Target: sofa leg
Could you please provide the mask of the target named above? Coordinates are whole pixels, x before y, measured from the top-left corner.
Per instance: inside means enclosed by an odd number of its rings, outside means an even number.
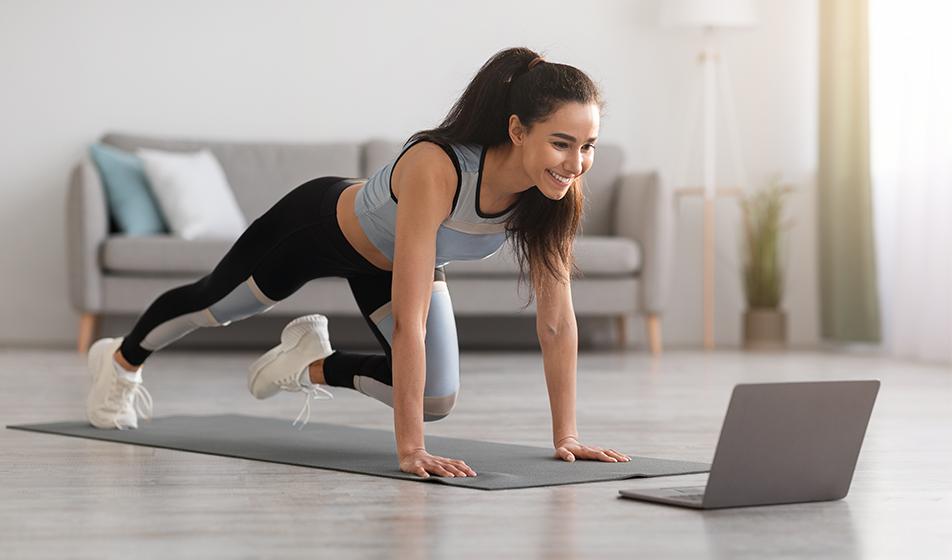
[[[77,349],[80,354],[85,354],[91,345],[95,337],[98,325],[99,318],[96,314],[90,313],[83,313],[80,319],[78,339],[77,342]]]
[[[627,317],[624,315],[619,315],[615,317],[617,345],[619,348],[624,349],[627,345]]]
[[[656,314],[649,314],[646,318],[646,330],[648,337],[648,341],[650,350],[653,355],[657,356],[661,354],[662,348],[661,323],[660,317]]]

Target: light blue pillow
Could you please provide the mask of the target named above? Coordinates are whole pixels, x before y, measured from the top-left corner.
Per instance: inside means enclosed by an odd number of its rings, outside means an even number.
[[[140,158],[135,155],[104,144],[93,144],[90,148],[90,155],[98,167],[106,193],[109,209],[121,232],[133,236],[167,233],[169,229],[153,195]]]

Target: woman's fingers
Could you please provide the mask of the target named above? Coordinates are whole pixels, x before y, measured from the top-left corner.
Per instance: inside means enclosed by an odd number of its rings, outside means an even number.
[[[604,451],[599,450],[595,455],[598,459],[609,462],[617,462],[617,459],[609,455]]]
[[[434,456],[435,461],[431,467],[431,472],[444,476],[457,477],[476,476],[476,473],[466,465],[463,461]]]
[[[630,461],[630,457],[627,456],[623,454],[612,449],[611,449],[607,451],[611,455],[616,458],[620,461]]]
[[[584,459],[595,459],[607,462],[626,462],[631,461],[629,457],[613,449],[606,449],[581,445],[571,447],[574,449],[570,451],[568,446],[564,446],[558,447],[556,451],[557,457],[567,461],[573,461],[577,458]]]
[[[605,449],[590,447],[583,447],[586,453],[584,458],[592,458],[608,462],[613,462],[628,461],[629,458],[611,449]]]
[[[476,476],[476,472],[472,469],[461,460],[452,460],[451,463],[454,467],[456,467],[463,476]]]
[[[403,457],[400,462],[400,468],[405,472],[418,475],[422,478],[429,478],[430,474],[447,477],[459,477],[476,476],[475,472],[462,461],[454,459],[432,455],[421,449],[413,452]]]
[[[441,457],[440,460],[444,462],[444,465],[458,476],[476,476],[476,474],[464,461],[460,460],[444,458]]]

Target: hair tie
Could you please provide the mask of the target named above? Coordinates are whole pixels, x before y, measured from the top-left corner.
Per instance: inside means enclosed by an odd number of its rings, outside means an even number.
[[[538,56],[528,63],[528,70],[532,70],[535,66],[544,62],[545,62],[544,58],[542,56]]]

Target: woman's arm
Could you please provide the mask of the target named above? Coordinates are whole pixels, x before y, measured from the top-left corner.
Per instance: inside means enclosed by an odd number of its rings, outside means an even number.
[[[543,283],[542,289],[536,292],[537,306],[536,328],[543,356],[543,363],[552,417],[553,445],[558,447],[560,440],[570,436],[578,438],[576,419],[576,374],[578,341],[577,324],[572,301],[570,280],[559,284],[554,278],[547,278]]]
[[[392,190],[398,201],[397,208],[392,287],[392,314],[393,318],[392,355],[394,425],[398,456],[402,457],[416,450],[424,449],[423,398],[425,383],[425,332],[433,282],[437,232],[441,223],[450,212],[456,184],[456,169],[440,147],[427,141],[412,146],[399,160],[391,178]]]
[[[553,445],[556,449],[556,457],[572,462],[577,458],[609,462],[630,461],[628,456],[615,450],[584,445],[579,442],[576,420],[576,377],[578,340],[576,319],[572,302],[570,281],[560,284],[548,279],[545,287],[537,296],[537,330],[543,354],[544,369],[552,416]]]

